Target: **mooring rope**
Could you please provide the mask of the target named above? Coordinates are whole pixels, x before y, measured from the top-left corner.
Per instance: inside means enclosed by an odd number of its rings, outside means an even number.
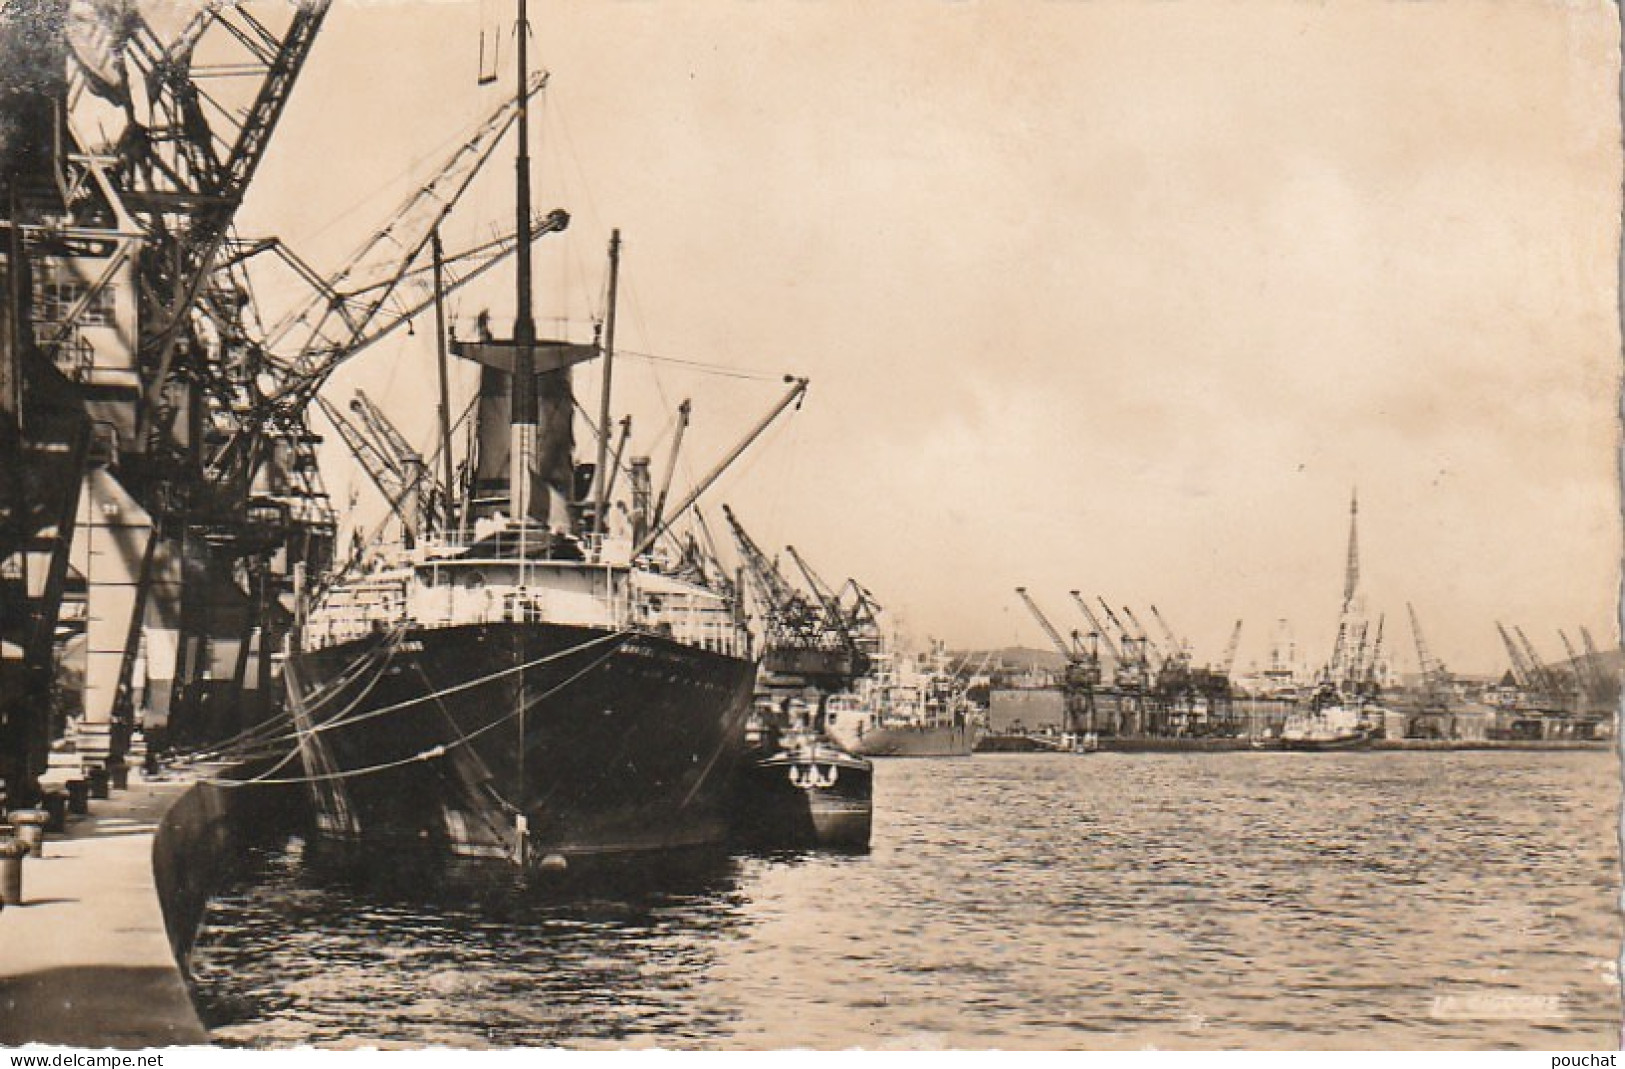
[[[474,739],[528,712],[537,705],[555,695],[607,661],[617,650],[610,649],[573,674],[506,715],[449,743],[441,743],[405,758],[373,765],[310,776],[271,778],[256,777],[243,780],[205,779],[201,781],[224,787],[237,787],[253,785],[307,785],[356,778],[442,757],[452,750],[467,745]],[[527,664],[492,673],[491,678],[576,652],[612,638],[623,639],[631,635],[629,630],[590,641]],[[399,705],[409,705],[467,688],[467,685],[459,685]]]
[[[299,733],[301,738],[341,727],[347,727],[428,702],[434,701],[481,686],[496,680],[556,661],[609,642],[619,643],[636,633],[630,630],[621,630],[515,665],[510,666],[464,682],[375,709],[341,721],[342,713],[323,723],[314,725],[307,731]]]
[[[285,708],[224,740],[214,743],[209,749],[188,752],[184,757],[196,761],[247,759],[260,755],[264,747],[295,739],[296,735],[265,735],[266,731],[283,726],[292,719],[291,712]],[[380,662],[380,674],[407,631],[404,625],[383,636],[379,644],[359,657],[341,673],[313,690],[314,698],[307,698],[308,707],[318,708],[335,698],[371,664]]]
[[[316,707],[338,696],[348,684],[360,676],[361,671],[370,663],[376,664],[377,670],[360,691],[334,718],[342,717],[357,707],[372,691],[383,677],[400,646],[406,630],[403,626],[390,636],[387,645],[383,644],[358,659],[332,680],[315,688],[315,692],[320,694]],[[280,744],[298,741],[300,734],[296,726],[293,731],[256,740],[257,748],[239,755],[225,753],[227,747],[221,745],[222,759],[236,758],[244,760],[263,755],[266,747],[277,746],[273,752],[280,752]],[[292,722],[292,712],[285,709],[278,717]]]

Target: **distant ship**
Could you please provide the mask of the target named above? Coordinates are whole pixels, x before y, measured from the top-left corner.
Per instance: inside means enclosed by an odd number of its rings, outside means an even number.
[[[483,337],[457,352],[483,366],[470,508],[440,531],[379,552],[302,601],[285,674],[319,832],[326,837],[418,844],[460,856],[505,857],[556,869],[583,860],[721,844],[729,835],[735,771],[746,754],[745,729],[757,666],[732,589],[689,559],[661,559],[658,539],[711,481],[707,480],[663,522],[645,514],[649,486],[634,465],[630,532],[611,532],[608,488],[573,457],[571,364],[607,354],[610,347],[535,341],[529,290],[529,193],[525,135],[525,27],[520,25],[518,308],[514,341]],[[803,379],[733,454],[732,460],[806,388]],[[600,475],[608,442],[607,418],[599,441]]]
[[[1288,750],[1321,751],[1357,749],[1367,747],[1381,735],[1385,711],[1360,696],[1346,697],[1329,684],[1324,684],[1309,700],[1305,707],[1289,715],[1282,727],[1277,748]]]
[[[825,704],[824,725],[831,739],[851,753],[867,756],[968,756],[973,752],[979,736],[974,707],[966,695],[964,685],[948,667],[946,655],[939,644],[927,658],[905,658],[899,663],[891,653],[876,654],[872,673],[855,681],[851,690],[829,695]]]
[[[1370,627],[1359,586],[1360,577],[1357,528],[1358,498],[1351,496],[1349,534],[1342,604],[1333,653],[1312,693],[1300,698],[1298,708],[1287,717],[1277,741],[1280,749],[1321,751],[1357,749],[1368,746],[1385,733],[1386,711],[1380,704],[1379,668],[1383,638],[1383,617],[1378,617],[1374,640],[1368,642]]]

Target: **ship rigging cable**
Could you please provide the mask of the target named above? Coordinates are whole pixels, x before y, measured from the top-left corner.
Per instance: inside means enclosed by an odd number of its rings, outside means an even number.
[[[364,767],[309,776],[273,778],[259,776],[243,780],[199,779],[203,782],[222,787],[237,787],[253,785],[307,785],[355,778],[389,770],[418,762],[436,759],[484,734],[525,714],[600,666],[617,651],[611,648],[582,668],[554,686],[540,693],[506,715],[448,743],[441,743],[405,758]],[[612,639],[625,639],[634,633],[623,631],[586,642],[525,665],[514,666],[475,681],[422,696],[413,700],[370,712],[347,722],[357,723],[383,713],[441,697],[532,665],[565,656]],[[331,721],[321,725],[315,725],[301,736],[313,735],[326,728],[340,726]],[[276,768],[287,763],[285,758]]]
[[[516,674],[581,652],[596,646],[612,642],[619,644],[636,633],[631,630],[620,630],[517,665],[513,665],[474,679],[436,691],[389,705],[346,719],[340,719],[341,714],[320,724],[315,724],[306,732],[301,732],[301,736],[318,734],[333,729],[355,725],[391,713],[439,699],[484,685],[497,679]]]
[[[378,670],[355,697],[328,722],[333,723],[341,721],[367,697],[386,673],[388,666],[400,644],[406,630],[403,625],[391,635],[387,646],[369,656],[382,652],[378,662]],[[285,753],[269,768],[253,777],[235,782],[242,783],[270,783],[275,781],[266,778],[287,766],[300,751],[297,745]],[[262,745],[267,747],[274,743],[297,742],[304,737],[304,733],[299,731],[296,724],[294,734],[266,740]],[[339,691],[329,691],[329,697]]]
[[[292,722],[290,712],[285,709],[217,743],[210,750],[196,751],[189,755],[192,760],[241,759],[258,755],[258,749],[278,742],[294,739],[294,735],[269,735],[264,733]],[[377,647],[358,658],[342,672],[315,688],[306,701],[307,709],[314,710],[324,706],[341,692],[367,668],[381,657],[380,672],[387,666],[388,660],[404,634],[404,627],[384,635]]]

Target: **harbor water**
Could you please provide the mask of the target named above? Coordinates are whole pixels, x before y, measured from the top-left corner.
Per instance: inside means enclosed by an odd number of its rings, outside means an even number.
[[[1618,763],[1609,751],[1546,753],[1011,755],[876,761],[874,845],[869,855],[726,856],[638,887],[622,879],[558,887],[524,886],[505,873],[398,872],[378,858],[360,867],[333,863],[297,839],[262,855],[211,904],[192,964],[199,1006],[216,1042],[249,1047],[401,1045],[728,1048],[1599,1048],[1619,1045]]]

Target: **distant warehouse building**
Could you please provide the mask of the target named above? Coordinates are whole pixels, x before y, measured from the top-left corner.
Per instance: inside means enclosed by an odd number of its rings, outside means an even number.
[[[996,735],[1065,730],[1064,697],[1058,687],[1041,688],[996,688],[989,691],[989,732]]]

